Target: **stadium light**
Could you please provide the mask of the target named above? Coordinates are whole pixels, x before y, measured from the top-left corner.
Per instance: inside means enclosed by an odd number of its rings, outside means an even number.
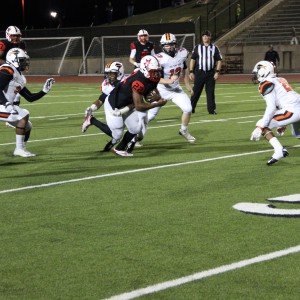
[[[58,14],[56,13],[58,12],[52,11],[51,10],[50,15],[51,17],[56,18]]]

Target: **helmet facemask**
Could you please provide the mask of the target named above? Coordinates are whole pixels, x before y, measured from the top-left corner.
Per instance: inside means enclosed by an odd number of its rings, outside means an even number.
[[[164,52],[172,57],[174,57],[176,53],[177,49],[176,48],[176,43],[169,43],[171,44],[166,44],[162,45],[162,48]]]
[[[20,43],[22,34],[19,28],[15,26],[9,26],[6,30],[6,37],[9,42],[16,44]]]
[[[159,82],[160,79],[162,74],[161,73],[161,67],[158,61],[154,56],[148,55],[144,57],[143,57],[140,63],[140,69],[142,73],[143,73],[145,77],[154,82]]]

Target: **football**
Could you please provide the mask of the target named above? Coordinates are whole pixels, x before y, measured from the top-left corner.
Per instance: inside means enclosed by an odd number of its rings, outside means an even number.
[[[158,90],[156,89],[151,90],[145,97],[144,96],[145,101],[149,103],[157,101],[161,99],[161,96]]]

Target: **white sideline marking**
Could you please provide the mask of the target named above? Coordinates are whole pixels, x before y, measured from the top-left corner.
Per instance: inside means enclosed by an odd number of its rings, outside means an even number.
[[[157,292],[188,283],[192,282],[212,276],[216,275],[248,266],[253,264],[271,260],[284,256],[295,253],[300,252],[300,245],[297,246],[278,251],[262,255],[249,259],[244,260],[230,264],[208,270],[190,275],[173,280],[168,281],[157,284],[129,292],[107,298],[105,300],[128,300],[136,298],[145,295],[151,294]]]
[[[110,173],[80,178],[73,179],[54,182],[43,184],[38,185],[28,186],[12,189],[4,190],[0,190],[0,194],[10,193],[15,192],[40,188],[42,188],[59,185],[64,184],[77,182],[97,179],[128,174],[142,172],[151,171],[157,169],[162,169],[174,167],[200,163],[225,159],[245,156],[268,152],[273,151],[273,149],[268,150],[264,150],[252,152],[217,157],[213,158],[209,158],[201,160],[191,161],[179,163],[158,166],[139,169],[129,170],[121,172]]]

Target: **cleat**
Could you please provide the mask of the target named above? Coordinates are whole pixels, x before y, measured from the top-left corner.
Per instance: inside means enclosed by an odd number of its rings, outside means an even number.
[[[124,157],[132,157],[133,155],[132,153],[128,153],[128,152],[123,150],[119,150],[113,149],[113,152],[118,155]]]
[[[143,146],[143,144],[139,141],[138,141],[135,143],[135,147],[138,148],[144,147]]]
[[[267,163],[268,166],[271,166],[277,162],[282,158],[284,158],[288,156],[289,155],[289,151],[288,153],[287,149],[283,148],[282,151],[282,157],[278,159],[276,159],[272,157]]]
[[[287,157],[289,155],[289,151],[288,153],[287,149],[283,148],[282,152],[283,150],[283,157]]]
[[[108,142],[103,149],[103,152],[109,152],[115,144],[112,143],[112,140]]]
[[[135,147],[137,142],[134,142],[132,141],[127,145],[126,150],[128,153],[132,153],[132,151],[133,151]]]
[[[86,130],[91,126],[91,119],[93,116],[94,115],[90,115],[86,116],[83,123],[82,124],[82,131],[83,133],[87,131]]]
[[[192,136],[190,134],[186,129],[185,131],[181,129],[179,131],[179,135],[183,136],[183,137],[191,143],[194,143],[196,139]]]
[[[30,152],[25,149],[15,149],[13,154],[14,156],[29,157],[35,157],[36,155]]]

